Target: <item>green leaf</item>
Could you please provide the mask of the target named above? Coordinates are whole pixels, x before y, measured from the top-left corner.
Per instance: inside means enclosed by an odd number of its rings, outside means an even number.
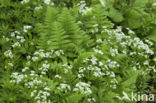
[[[156,27],[152,29],[150,35],[146,37],[156,42]]]
[[[136,8],[144,8],[148,2],[148,0],[135,0],[134,5],[132,5]]]
[[[83,95],[76,93],[66,98],[67,102],[68,103],[78,103],[80,99],[81,100],[83,96]]]
[[[122,22],[124,19],[122,13],[117,10],[113,8],[110,8],[110,12],[109,12],[108,16],[112,18],[111,19],[115,22]]]
[[[142,15],[137,11],[133,9],[131,9],[127,10],[127,12],[125,14],[125,20],[122,24],[124,25],[122,26],[128,27],[132,29],[134,29],[139,28],[142,24]]]

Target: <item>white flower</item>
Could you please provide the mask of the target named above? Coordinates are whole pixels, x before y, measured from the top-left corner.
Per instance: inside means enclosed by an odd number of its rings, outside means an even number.
[[[116,56],[118,54],[118,50],[117,49],[113,49],[111,46],[110,50],[111,56]]]
[[[99,39],[95,41],[98,43],[102,43],[102,41],[103,40]]]
[[[112,71],[110,77],[115,77],[115,73],[113,72]]]
[[[38,59],[39,58],[35,56],[33,57],[32,58],[33,61],[37,61]]]
[[[34,10],[39,10],[43,8],[43,6],[39,6],[34,8],[36,9]]]
[[[62,77],[61,76],[57,74],[56,76],[55,74],[55,78],[61,79]]]
[[[13,64],[12,63],[8,63],[9,66],[13,67]]]
[[[48,5],[50,4],[51,0],[44,0],[44,3]]]
[[[71,90],[71,89],[70,85],[62,83],[61,83],[59,87],[57,89],[61,90],[62,91],[66,89]]]
[[[94,101],[92,102],[96,102],[95,98],[88,98],[88,101],[90,102]]]
[[[97,64],[97,58],[96,57],[92,55],[91,61],[93,65]]]
[[[15,32],[12,32],[11,35],[11,37],[15,37]]]
[[[128,28],[127,27],[128,33],[129,34],[135,34],[135,32]]]
[[[23,4],[27,3],[31,0],[24,0],[20,2]]]
[[[16,36],[17,39],[21,39],[21,36]]]
[[[91,87],[90,84],[88,84],[84,82],[80,82],[76,84],[74,89],[72,90],[74,91],[78,91],[83,94],[90,95],[92,92],[93,91],[89,88]]]
[[[93,75],[96,77],[100,77],[99,73],[98,72],[94,72]]]
[[[94,50],[93,48],[94,52],[98,53],[99,54],[103,55],[103,52],[100,50],[94,48]]]
[[[5,51],[4,54],[6,57],[14,58],[13,57],[13,55],[11,50],[7,50],[9,51]]]
[[[27,25],[23,27],[24,31],[23,29],[24,32],[29,32],[27,31],[33,27],[29,25]]]
[[[59,51],[61,52],[59,53],[64,54],[64,51],[62,50]]]
[[[135,70],[136,72],[137,69],[135,65],[133,68],[133,70]]]
[[[101,62],[99,62],[99,66],[103,66],[103,63]]]
[[[13,82],[19,84],[26,76],[22,74],[17,73],[19,72],[15,72],[11,74],[11,76],[12,80],[9,82]]]
[[[80,8],[79,12],[83,15],[85,15],[93,9],[91,8],[86,7],[86,4],[84,0],[82,3],[82,1],[76,6],[80,6]]]
[[[24,72],[30,68],[28,67],[26,67],[22,69],[22,72]]]
[[[149,65],[149,62],[146,60],[144,63],[144,65]]]
[[[49,68],[51,66],[48,64],[43,64],[41,65],[45,68]]]
[[[58,56],[60,56],[60,53],[61,52],[57,51],[54,53]]]
[[[23,38],[19,41],[22,43],[26,40]]]
[[[13,49],[15,47],[21,47],[21,44],[18,42],[17,42],[12,45]]]
[[[44,90],[48,91],[52,90],[48,87],[45,87]]]
[[[77,24],[82,24],[82,22],[80,21],[78,21]]]

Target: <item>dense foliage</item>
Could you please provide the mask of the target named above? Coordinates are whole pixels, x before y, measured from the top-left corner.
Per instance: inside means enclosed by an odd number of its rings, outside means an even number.
[[[149,94],[156,89],[156,53],[155,55],[156,47],[155,43],[156,41],[156,1],[152,0],[0,0],[0,103],[135,103],[138,101],[132,101],[127,98],[121,98],[126,95],[130,97],[132,92],[136,94]]]

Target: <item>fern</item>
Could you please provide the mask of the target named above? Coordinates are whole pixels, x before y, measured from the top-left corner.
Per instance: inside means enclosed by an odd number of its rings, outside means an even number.
[[[76,22],[74,18],[71,14],[67,8],[63,8],[62,13],[58,19],[58,20],[62,25],[66,32],[66,35],[69,35],[69,39],[75,44],[78,46],[86,47],[88,45],[89,48],[91,46],[93,41],[89,39],[91,38],[87,35],[86,35],[84,31],[82,31]]]
[[[40,48],[47,50],[49,50],[56,49],[54,50],[60,49],[64,49],[68,47],[66,46],[69,46],[71,42],[69,42],[71,41],[67,39],[68,37],[68,35],[65,35],[65,32],[60,23],[56,21],[57,15],[58,13],[55,11],[57,10],[52,7],[48,7],[46,15],[45,22],[44,24],[39,26],[40,32],[40,39],[38,43],[39,46],[37,47]]]
[[[57,13],[56,11],[53,7],[49,7],[48,6],[46,15],[45,19],[45,23],[43,24],[37,25],[37,30],[39,33],[40,38],[39,39],[38,44],[38,48],[43,49],[49,48],[48,47],[47,42],[50,31],[51,33],[50,29],[53,23],[57,17],[57,15],[56,17]]]
[[[107,14],[108,13],[104,12],[104,8],[100,5],[95,5],[92,9],[92,11],[85,16],[87,17],[84,17],[84,24],[86,31],[88,31],[89,34],[95,34],[94,37],[95,35],[97,40],[99,38],[98,35],[101,34],[103,29],[106,28],[111,28],[113,27],[112,23],[108,20],[106,16]]]
[[[51,46],[47,49],[51,49],[49,50],[54,49],[66,49],[70,44],[71,43],[70,40],[66,39],[68,38],[68,35],[64,35],[65,32],[64,31],[61,26],[62,25],[57,22],[54,22],[54,25],[52,27],[54,28],[51,28],[52,32],[50,33],[53,34],[49,36],[49,41],[47,41],[47,44]]]
[[[75,53],[79,53],[85,50],[86,49],[90,48],[93,44],[93,42],[87,34],[85,34],[85,32],[81,30],[77,23],[76,24],[75,18],[71,15],[70,10],[66,9],[68,8],[63,8],[61,12],[62,13],[56,12],[60,10],[57,10],[56,8],[48,6],[44,24],[42,24],[38,25],[37,29],[39,32],[39,36],[38,46],[36,46],[40,49],[50,50],[53,49],[57,50],[58,49],[62,49],[67,52],[67,55],[71,57],[73,57]]]

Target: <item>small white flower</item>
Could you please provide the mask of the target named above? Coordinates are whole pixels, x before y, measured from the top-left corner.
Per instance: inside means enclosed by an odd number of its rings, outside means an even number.
[[[83,94],[90,95],[92,92],[93,91],[89,88],[91,87],[90,84],[88,84],[84,82],[80,82],[76,84],[74,89],[72,90],[74,91],[78,91]]]
[[[58,56],[60,56],[60,53],[61,52],[57,51],[54,53]]]
[[[13,64],[12,63],[8,63],[9,66],[13,67]]]
[[[43,64],[41,65],[45,68],[49,68],[51,66],[48,64]]]
[[[91,61],[93,65],[97,64],[97,58],[96,57],[92,55]]]
[[[17,42],[12,45],[13,49],[15,47],[21,47],[21,44],[18,42]]]
[[[102,43],[102,41],[103,40],[99,39],[95,41],[98,43]]]
[[[45,87],[44,90],[48,91],[52,90],[48,87]]]
[[[20,41],[22,44],[25,40],[26,39],[21,39]]]
[[[36,9],[34,10],[39,10],[43,8],[43,6],[39,6],[34,8]]]
[[[61,76],[57,74],[56,76],[55,74],[55,78],[61,79],[62,77]]]
[[[39,58],[35,56],[33,57],[32,58],[33,61],[37,61],[38,59]]]
[[[48,5],[50,4],[51,0],[44,0],[44,3]]]
[[[136,72],[137,69],[135,65],[133,68],[133,70],[135,70]]]
[[[78,21],[77,24],[82,24],[82,22],[80,21]]]
[[[15,37],[15,33],[13,31],[11,34],[11,37]]]
[[[29,25],[28,25],[27,25],[23,27],[23,31],[25,32],[29,32],[27,31],[33,27]]]
[[[103,66],[103,63],[101,62],[99,62],[99,66]]]
[[[149,62],[146,60],[144,63],[144,65],[149,65]]]
[[[27,3],[31,0],[24,0],[20,2],[23,4]]]
[[[9,51],[5,51],[4,54],[6,57],[14,58],[13,57],[13,55],[11,50],[7,50]]]

